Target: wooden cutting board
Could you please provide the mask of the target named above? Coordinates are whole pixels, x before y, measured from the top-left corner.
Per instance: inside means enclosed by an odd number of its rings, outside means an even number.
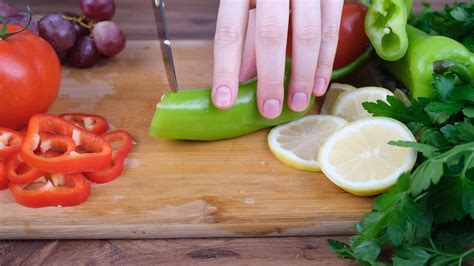
[[[101,114],[109,119],[113,127],[129,130],[137,142],[127,162],[127,168],[119,179],[105,185],[93,185],[92,194],[86,203],[76,207],[31,209],[16,204],[8,190],[0,192],[0,239],[95,238],[165,238],[198,237],[320,235],[349,234],[354,232],[353,225],[369,209],[372,199],[353,196],[336,187],[322,174],[299,171],[286,166],[274,158],[266,144],[267,130],[239,138],[211,143],[156,140],[148,136],[148,127],[156,104],[168,87],[157,43],[149,41],[131,41],[120,55],[89,70],[64,68],[61,93],[50,112],[56,114],[67,112],[80,112]],[[184,87],[208,86],[212,78],[212,43],[208,41],[181,41],[174,44],[180,85]]]

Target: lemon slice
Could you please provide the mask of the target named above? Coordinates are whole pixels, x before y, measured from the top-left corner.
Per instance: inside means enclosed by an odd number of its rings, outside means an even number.
[[[352,91],[345,92],[340,95],[336,101],[332,110],[331,114],[342,117],[347,120],[352,122],[360,119],[365,118],[371,117],[371,115],[363,108],[362,103],[368,101],[374,102],[378,100],[386,100],[387,95],[391,95],[394,96],[392,92],[384,88],[378,87],[363,87]]]
[[[345,92],[350,91],[356,90],[357,89],[353,86],[348,84],[335,83],[331,83],[331,84],[326,94],[320,113],[323,114],[330,114],[335,102],[340,95],[341,94]]]
[[[349,122],[339,117],[327,115],[311,115],[295,121],[275,127],[270,132],[268,136],[268,144],[271,151],[279,160],[288,165],[297,169],[309,171],[320,171],[319,163],[317,160],[318,152],[322,144],[328,136]]]
[[[320,150],[318,158],[323,172],[330,180],[338,186],[356,195],[366,196],[378,194],[386,190],[396,182],[401,173],[411,170],[416,160],[417,153],[414,149],[394,146],[387,143],[392,140],[400,140],[415,141],[415,138],[408,128],[400,122],[390,118],[367,118],[349,124],[327,138]]]
[[[395,89],[393,93],[395,97],[396,97],[404,103],[407,107],[411,106],[412,103],[411,102],[407,95],[401,90],[399,89]]]

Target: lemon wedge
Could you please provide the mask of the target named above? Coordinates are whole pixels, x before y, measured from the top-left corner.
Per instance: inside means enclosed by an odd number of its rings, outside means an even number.
[[[270,149],[277,159],[288,165],[297,169],[309,171],[320,171],[320,166],[317,158],[319,150],[322,144],[328,136],[340,128],[349,123],[345,120],[336,116],[326,115],[310,115],[295,121],[275,127],[270,132],[268,136],[268,144]]]
[[[385,191],[394,184],[402,173],[411,170],[415,163],[417,154],[414,149],[394,146],[388,144],[389,141],[394,140],[416,141],[414,136],[404,124],[396,120],[389,118],[369,118],[350,123],[327,138],[320,149],[318,159],[323,173],[335,184],[345,190],[357,195],[366,196],[378,194]]]
[[[348,84],[336,83],[331,83],[331,84],[326,94],[325,99],[322,105],[320,112],[322,114],[330,114],[334,105],[334,104],[339,96],[344,92],[356,90],[357,89],[353,86]]]
[[[386,100],[387,95],[391,95],[394,96],[392,92],[384,88],[378,87],[363,87],[352,91],[344,92],[339,96],[334,104],[331,114],[342,117],[350,122],[365,118],[371,117],[371,115],[363,108],[362,103],[367,101],[372,102],[379,100]]]

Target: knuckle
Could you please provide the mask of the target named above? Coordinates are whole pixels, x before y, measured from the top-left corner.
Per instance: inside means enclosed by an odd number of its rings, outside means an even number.
[[[292,76],[292,83],[298,86],[299,87],[311,87],[314,81],[314,74],[301,74],[297,75],[296,74],[293,78]]]
[[[216,68],[214,71],[214,77],[220,80],[229,80],[233,78],[234,76],[234,71],[230,70],[232,69],[224,68]]]
[[[285,40],[286,34],[283,29],[283,27],[278,22],[276,18],[267,18],[257,30],[257,35],[258,41],[262,44],[266,46],[278,46],[283,45]]]
[[[320,58],[318,63],[317,70],[319,72],[325,72],[330,71],[332,70],[333,62],[332,58],[331,58],[327,56],[324,56]]]
[[[240,42],[241,37],[237,28],[235,25],[228,24],[224,24],[216,29],[215,38],[214,40],[216,45],[222,47],[228,47],[236,45],[238,45]]]
[[[268,91],[277,92],[281,90],[283,90],[283,81],[281,80],[276,79],[273,77],[270,79],[266,79],[264,78],[259,81],[259,85],[265,90]]]
[[[322,31],[322,39],[327,42],[330,41],[336,41],[338,38],[339,31],[339,27],[335,25],[329,25],[325,27],[324,27]]]
[[[318,41],[319,43],[321,33],[320,29],[315,25],[304,25],[297,30],[295,34],[295,39],[299,41],[303,44],[306,45],[312,45],[317,44]]]

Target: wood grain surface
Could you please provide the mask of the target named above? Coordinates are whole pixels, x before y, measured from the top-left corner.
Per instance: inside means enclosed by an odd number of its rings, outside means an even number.
[[[31,241],[0,241],[0,265],[39,264],[57,265],[72,264],[111,264],[128,265],[132,264],[147,265],[159,263],[188,265],[192,264],[205,264],[272,265],[354,265],[339,259],[327,249],[326,242],[327,237],[318,237],[241,238],[235,239],[181,239],[159,240],[89,240],[73,241],[69,240],[51,241],[47,240]],[[218,0],[168,0],[168,6],[176,6],[168,9],[168,17],[171,34],[174,39],[209,39],[213,37],[217,12]],[[119,23],[129,39],[148,40],[156,39],[156,31],[151,10],[147,0],[116,0],[118,8],[114,20]],[[28,2],[36,13],[43,13],[49,11],[74,10],[78,11],[78,0],[29,0]],[[204,78],[187,83],[206,84],[209,77],[207,71],[202,71]],[[446,2],[454,2],[450,0],[432,0],[431,2],[438,8]],[[22,0],[11,0],[20,6],[26,3]],[[414,0],[418,10],[422,1]],[[87,79],[83,79],[82,84],[92,84]],[[200,70],[200,65],[196,64],[195,69]],[[153,100],[148,104],[152,105]]]
[[[354,196],[338,188],[320,173],[298,171],[281,163],[272,155],[267,146],[267,130],[230,140],[211,142],[191,142],[156,140],[148,136],[148,127],[157,102],[168,88],[162,65],[157,41],[131,41],[120,55],[87,71],[67,68],[63,69],[63,82],[59,97],[51,110],[54,114],[69,112],[96,113],[107,117],[114,127],[130,131],[138,143],[129,157],[126,170],[120,178],[108,184],[93,186],[92,195],[86,203],[76,207],[66,208],[28,209],[15,204],[8,190],[0,192],[0,236],[5,239],[32,238],[38,239],[55,238],[153,238],[273,236],[347,234],[354,232],[353,225],[369,209],[372,199]],[[180,82],[183,87],[207,86],[210,82],[212,41],[179,41],[174,45]]]
[[[326,237],[294,237],[280,238],[209,239],[149,240],[112,240],[96,241],[92,240],[72,241],[10,241],[0,242],[0,265],[129,265],[155,265],[159,264],[170,265],[302,265],[357,265],[349,261],[338,259],[335,254],[329,251],[326,244]],[[340,240],[347,240],[347,237],[334,237]]]

